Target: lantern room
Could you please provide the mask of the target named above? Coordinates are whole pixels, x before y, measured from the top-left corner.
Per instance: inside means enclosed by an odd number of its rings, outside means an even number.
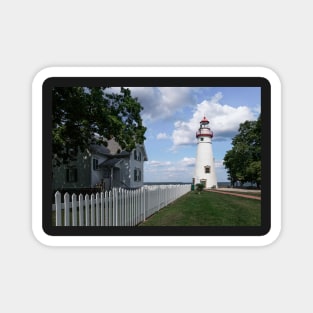
[[[200,127],[198,131],[196,132],[196,136],[197,138],[202,137],[208,137],[212,138],[213,137],[213,133],[209,127],[209,120],[204,116],[202,120],[200,122]]]

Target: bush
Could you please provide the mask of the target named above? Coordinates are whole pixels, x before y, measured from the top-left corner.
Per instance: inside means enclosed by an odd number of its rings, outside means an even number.
[[[200,194],[201,190],[202,192],[204,188],[204,185],[200,183],[199,183],[197,184],[196,185],[196,189]]]

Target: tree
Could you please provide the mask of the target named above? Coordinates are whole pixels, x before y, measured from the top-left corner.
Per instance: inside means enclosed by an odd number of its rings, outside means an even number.
[[[260,187],[261,181],[261,161],[252,161],[248,166],[246,171],[247,173],[248,181],[256,183],[258,188]]]
[[[257,121],[246,121],[240,125],[238,134],[233,138],[232,142],[233,148],[225,153],[224,163],[233,187],[238,180],[242,186],[246,182],[256,183],[259,187],[261,183],[261,117],[260,115]]]
[[[145,139],[144,135],[146,130],[142,123],[140,113],[143,108],[136,98],[133,98],[129,89],[121,87],[120,93],[116,93],[108,92],[107,87],[55,87],[52,92],[53,101],[52,140],[53,159],[57,165],[63,163],[65,164],[72,160],[79,150],[84,151],[92,144],[99,144],[107,145],[107,140],[114,138],[117,143],[125,150],[130,151],[135,147],[136,143],[142,144]]]

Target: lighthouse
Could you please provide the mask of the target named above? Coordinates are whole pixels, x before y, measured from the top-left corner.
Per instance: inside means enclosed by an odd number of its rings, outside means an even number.
[[[213,152],[212,143],[213,133],[209,127],[209,120],[204,116],[202,120],[200,121],[200,125],[199,129],[196,133],[197,143],[197,150],[195,171],[193,181],[194,186],[199,183],[203,184],[205,188],[217,188],[217,182],[215,170]]]

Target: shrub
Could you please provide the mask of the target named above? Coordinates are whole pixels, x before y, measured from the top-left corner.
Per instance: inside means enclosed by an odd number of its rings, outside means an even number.
[[[199,194],[202,190],[203,192],[204,186],[204,185],[200,183],[196,184],[196,189],[198,192]]]

